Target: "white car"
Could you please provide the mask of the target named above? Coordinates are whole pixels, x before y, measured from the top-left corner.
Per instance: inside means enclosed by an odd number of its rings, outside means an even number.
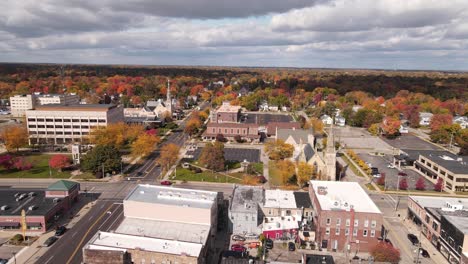
[[[388,163],[387,168],[391,168],[392,169],[396,168],[394,164],[389,164]]]

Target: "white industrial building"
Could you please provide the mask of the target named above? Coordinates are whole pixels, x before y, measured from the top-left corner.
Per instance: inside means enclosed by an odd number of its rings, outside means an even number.
[[[11,114],[15,117],[20,117],[24,116],[26,111],[34,109],[38,106],[45,105],[53,104],[64,105],[70,105],[79,104],[80,100],[79,96],[76,94],[49,94],[33,93],[35,94],[21,95],[16,95],[10,98]]]

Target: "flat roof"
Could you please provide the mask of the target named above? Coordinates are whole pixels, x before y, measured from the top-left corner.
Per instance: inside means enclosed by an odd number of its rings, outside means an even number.
[[[312,205],[309,193],[307,192],[294,192],[294,196],[296,201],[297,208],[312,208]]]
[[[382,213],[379,209],[360,185],[356,182],[346,182],[324,181],[318,181],[312,180],[310,183],[318,200],[322,210],[345,210],[349,211],[352,205],[355,212]],[[319,189],[324,190],[323,194],[319,194]]]
[[[98,231],[98,233],[90,240],[86,246],[87,249],[108,250],[115,250],[138,249],[145,251],[156,252],[177,255],[185,255],[195,257],[199,257],[202,248],[201,244],[176,241],[154,238],[106,232]]]
[[[0,207],[5,205],[9,208],[6,210],[0,210],[0,216],[20,216],[23,208],[26,212],[26,216],[43,216],[47,214],[51,209],[55,207],[58,203],[54,202],[54,198],[45,198],[45,191],[40,189],[17,189],[15,190],[0,190]],[[19,201],[16,200],[15,194],[27,194],[24,198]],[[30,197],[29,193],[33,192],[35,194]],[[32,206],[36,207],[32,210],[28,210]]]
[[[153,220],[125,217],[121,223],[115,231],[116,233],[139,236],[156,238],[179,241],[195,243],[206,244],[210,230],[210,225],[204,225],[180,223],[174,222]]]
[[[74,104],[70,105],[52,104],[49,104],[45,105],[37,106],[35,110],[28,110],[31,111],[98,111],[109,110],[113,108],[117,107],[117,105],[111,104]]]
[[[264,189],[259,186],[236,186],[233,191],[233,194],[231,199],[230,210],[236,212],[257,212],[259,204],[263,204],[264,200]]]
[[[277,189],[275,190],[266,190],[265,193],[265,200],[264,207],[267,208],[297,208],[295,197],[293,191],[289,191]]]
[[[459,156],[447,151],[431,150],[401,150],[408,154],[410,158],[417,160],[420,155],[428,159],[442,167],[456,174],[468,174],[468,156]]]
[[[442,208],[446,207],[447,202],[453,205],[460,204],[466,209],[468,209],[468,198],[445,197],[443,197],[445,196],[409,196],[409,199],[410,198],[422,207],[425,208]]]
[[[217,109],[217,112],[223,112],[238,113],[241,108],[241,106],[232,105],[231,106],[229,102],[223,102],[221,106]]]
[[[212,207],[219,193],[215,192],[178,188],[155,185],[144,184],[139,184],[129,193],[125,200],[129,201],[133,201],[151,203],[171,205],[185,207],[203,208],[208,209]]]
[[[298,229],[299,227],[299,222],[301,219],[297,217],[293,216],[280,216],[276,217],[265,217],[265,221],[264,221],[262,230],[264,231],[281,230],[294,229]]]
[[[453,215],[442,215],[459,230],[464,234],[468,234],[468,218],[465,214],[465,216]],[[465,213],[466,215],[466,212]]]

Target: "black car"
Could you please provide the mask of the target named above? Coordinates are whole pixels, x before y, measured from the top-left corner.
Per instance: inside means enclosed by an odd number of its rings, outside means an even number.
[[[416,235],[412,234],[408,234],[407,236],[410,241],[411,241],[413,245],[417,245],[419,244],[419,240]]]
[[[295,251],[295,244],[293,242],[289,242],[288,245],[288,250],[291,251]]]
[[[58,239],[57,237],[53,236],[51,237],[50,237],[44,242],[43,246],[48,247],[55,243]]]
[[[423,257],[427,258],[431,257],[430,256],[427,250],[426,250],[422,248],[420,248],[420,253]]]
[[[7,264],[9,260],[7,259],[0,259],[0,264]]]
[[[265,246],[267,249],[271,249],[273,248],[273,244],[274,244],[272,240],[270,239],[266,239],[265,242]]]
[[[61,226],[57,228],[55,234],[55,236],[60,236],[64,234],[66,230],[67,230],[65,226]]]

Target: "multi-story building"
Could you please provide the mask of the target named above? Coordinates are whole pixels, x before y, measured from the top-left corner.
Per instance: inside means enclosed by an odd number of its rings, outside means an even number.
[[[207,140],[212,140],[216,138],[220,133],[224,137],[229,140],[234,140],[237,135],[244,139],[252,141],[257,141],[261,138],[258,132],[258,125],[254,124],[232,123],[208,123],[207,128],[202,137]]]
[[[429,240],[442,254],[451,263],[460,263],[463,258],[464,253],[468,252],[468,198],[442,197],[412,196],[408,196],[408,213],[407,218],[411,220],[415,224],[421,228],[421,234]]]
[[[383,231],[383,218],[382,213],[357,182],[310,181],[309,192],[313,206],[314,213],[315,237],[319,247],[326,250],[344,251],[344,250],[368,252],[378,241]]]
[[[468,191],[468,156],[459,156],[446,151],[422,150],[402,150],[408,154],[408,159],[412,160],[414,168],[420,172],[425,178],[434,183],[440,178],[444,181],[444,190],[451,192],[456,191]]]
[[[261,224],[263,220],[263,213],[260,206],[264,201],[264,190],[262,187],[252,186],[235,186],[233,193],[231,196],[228,213],[229,220],[229,229],[234,234],[255,234],[257,235],[261,233]]]
[[[89,134],[92,129],[110,124],[124,121],[123,109],[115,105],[103,104],[83,104],[79,105],[47,105],[39,106],[34,110],[30,110],[26,111],[26,119],[29,136],[29,144],[66,144],[74,142],[82,142]]]
[[[206,263],[206,253],[213,244],[213,238],[216,234],[217,224],[218,203],[220,198],[219,193],[204,191],[160,186],[144,185],[138,185],[125,199],[123,203],[124,209],[124,219],[114,232],[98,232],[83,248],[84,263],[104,263],[117,263],[121,264],[132,263],[182,263],[197,264]]]
[[[302,221],[302,209],[296,205],[296,199],[293,191],[289,191],[277,189],[273,190],[265,190],[265,198],[264,203],[262,207],[265,217],[291,216],[296,217],[296,221]]]
[[[20,95],[16,95],[10,98],[11,114],[16,117],[20,117],[24,116],[26,111],[34,109],[36,106],[52,104],[67,105],[79,104],[80,99],[78,95],[74,94],[46,94],[34,93],[36,94]]]
[[[212,111],[211,116],[211,122],[218,123],[236,123],[240,122],[241,107],[240,106],[236,106],[230,105],[230,102],[223,102],[221,106],[216,110]]]

